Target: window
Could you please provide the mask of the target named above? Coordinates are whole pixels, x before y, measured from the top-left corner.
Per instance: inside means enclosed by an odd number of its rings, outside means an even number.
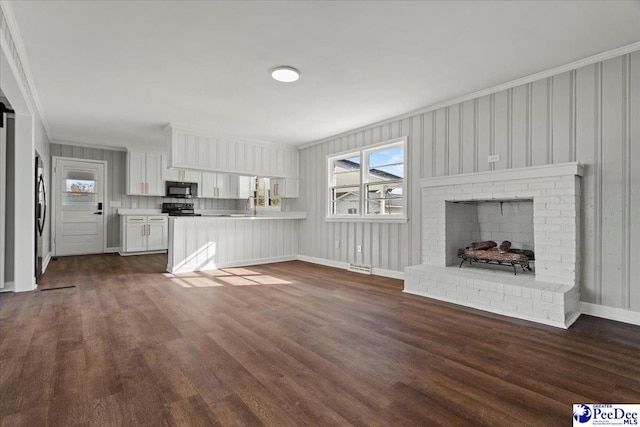
[[[337,219],[341,220],[358,219],[385,220],[391,219],[406,220],[406,201],[404,197],[405,189],[406,138],[399,139],[359,150],[328,157],[329,194],[328,219]]]

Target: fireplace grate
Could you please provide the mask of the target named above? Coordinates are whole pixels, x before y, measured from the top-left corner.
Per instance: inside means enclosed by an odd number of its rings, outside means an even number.
[[[511,244],[508,240],[503,242],[498,249],[497,243],[493,241],[486,241],[482,242],[473,242],[470,247],[458,249],[458,258],[462,259],[459,266],[460,269],[465,261],[469,261],[469,266],[476,262],[483,262],[488,264],[509,265],[513,267],[514,275],[517,275],[517,266],[521,267],[523,272],[532,271],[529,263],[535,259],[533,251],[520,249],[511,248]]]

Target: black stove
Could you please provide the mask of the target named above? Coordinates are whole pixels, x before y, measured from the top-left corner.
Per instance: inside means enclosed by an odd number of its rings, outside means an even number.
[[[200,216],[202,215],[194,212],[194,207],[193,203],[162,203],[162,213],[166,213],[170,216]]]

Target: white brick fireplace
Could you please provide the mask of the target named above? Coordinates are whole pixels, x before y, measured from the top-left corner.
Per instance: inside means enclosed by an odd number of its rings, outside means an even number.
[[[579,317],[579,277],[580,265],[579,246],[580,224],[580,180],[583,166],[577,162],[551,165],[421,179],[422,195],[422,265],[407,267],[405,274],[405,292],[438,299],[510,316],[566,328]],[[499,266],[488,268],[458,267],[460,260],[456,258],[457,249],[471,243],[468,237],[477,232],[465,219],[472,211],[462,208],[463,204],[478,202],[501,202],[512,204],[522,210],[528,210],[533,205],[533,242],[535,254],[535,272],[520,272],[515,276],[512,269]],[[531,224],[523,224],[522,229],[514,228],[512,233],[526,241]],[[518,220],[510,220],[509,226],[514,227]]]

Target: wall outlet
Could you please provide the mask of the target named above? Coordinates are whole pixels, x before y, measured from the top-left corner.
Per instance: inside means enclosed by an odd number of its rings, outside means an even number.
[[[121,201],[110,201],[109,204],[110,207],[116,208],[120,208],[122,206]]]
[[[335,243],[335,249],[339,249],[339,240],[336,240]]]
[[[357,252],[360,253],[362,252],[362,245],[357,245]]]
[[[137,209],[137,202],[136,204],[135,202],[131,204],[131,208],[135,209],[136,207]]]
[[[498,154],[494,155],[489,155],[488,158],[488,163],[494,163],[500,161],[500,155],[496,155]]]

